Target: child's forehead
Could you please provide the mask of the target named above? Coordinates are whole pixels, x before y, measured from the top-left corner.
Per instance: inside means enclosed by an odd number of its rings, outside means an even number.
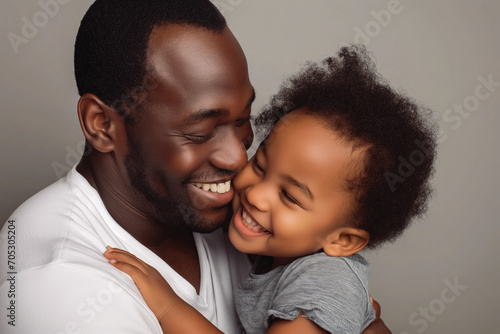
[[[309,112],[307,109],[298,109],[287,114],[279,120],[272,130],[269,136],[264,140],[263,144],[266,146],[273,145],[276,140],[280,146],[281,145],[289,146],[294,144],[307,142],[312,144],[316,141],[324,142],[325,141],[336,142],[345,146],[351,145],[341,136],[340,132],[329,126],[326,123],[322,117]],[[310,145],[309,149],[313,149],[315,147]]]
[[[341,187],[348,177],[352,177],[353,167],[358,165],[360,150],[353,150],[353,143],[340,136],[336,131],[322,122],[320,118],[300,110],[286,115],[278,122],[268,138],[261,144],[261,150],[267,157],[271,168],[275,168],[284,174],[288,174],[307,182],[327,184],[335,188]]]

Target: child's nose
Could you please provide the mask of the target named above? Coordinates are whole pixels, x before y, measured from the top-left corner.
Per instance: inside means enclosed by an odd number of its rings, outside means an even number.
[[[271,203],[270,199],[271,191],[270,187],[264,182],[261,182],[248,187],[247,187],[246,191],[246,195],[248,203],[255,208],[260,211],[264,212],[269,211],[271,207]]]

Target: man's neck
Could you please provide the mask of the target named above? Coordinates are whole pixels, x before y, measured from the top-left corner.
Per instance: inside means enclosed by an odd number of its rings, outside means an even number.
[[[148,213],[143,207],[139,208],[137,201],[138,195],[133,193],[132,187],[128,186],[123,178],[119,173],[116,167],[106,162],[106,157],[99,157],[93,160],[85,158],[81,160],[76,169],[97,191],[106,208],[115,221],[136,239],[148,248],[162,245],[170,235],[188,234],[181,231],[168,228],[166,224],[155,220],[153,215]]]
[[[200,278],[199,260],[195,242],[192,232],[187,229],[169,227],[164,222],[160,222],[154,219],[152,214],[148,214],[147,210],[139,209],[134,201],[138,195],[132,193],[131,187],[127,186],[117,171],[112,168],[99,168],[99,173],[95,173],[94,163],[87,158],[82,158],[76,169],[98,192],[106,208],[115,221],[137,240],[156,254],[194,286],[197,291],[199,290]]]

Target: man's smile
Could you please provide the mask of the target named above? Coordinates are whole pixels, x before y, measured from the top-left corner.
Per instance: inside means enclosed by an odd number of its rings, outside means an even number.
[[[231,188],[231,180],[229,180],[225,182],[215,183],[200,183],[198,182],[194,183],[189,183],[196,187],[205,191],[222,194],[229,192]]]
[[[216,208],[225,206],[230,203],[234,195],[234,187],[231,186],[232,180],[221,180],[210,183],[206,182],[205,183],[199,182],[189,182],[190,188],[191,197],[194,205],[199,209],[204,209],[209,207]]]

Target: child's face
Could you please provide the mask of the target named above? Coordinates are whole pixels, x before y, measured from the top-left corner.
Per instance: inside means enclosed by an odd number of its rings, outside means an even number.
[[[236,248],[245,253],[265,255],[281,258],[286,262],[298,257],[314,253],[320,249],[330,234],[340,227],[349,226],[348,217],[354,201],[350,194],[344,189],[346,177],[352,177],[356,171],[350,164],[359,160],[359,150],[353,152],[352,145],[338,138],[333,130],[327,128],[314,117],[297,109],[280,120],[244,169],[233,181],[236,193],[233,203],[234,215],[229,228],[229,236]]]

